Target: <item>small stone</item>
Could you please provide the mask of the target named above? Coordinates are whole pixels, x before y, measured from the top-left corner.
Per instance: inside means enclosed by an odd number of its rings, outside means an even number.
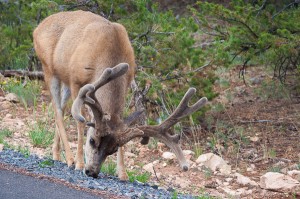
[[[12,119],[13,118],[12,114],[8,114],[10,113],[6,114],[4,118]]]
[[[164,152],[162,155],[163,158],[166,159],[172,160],[176,158],[176,155],[174,153],[170,152]]]
[[[73,178],[71,177],[69,177],[68,180],[70,183],[74,183],[75,182]]]
[[[227,182],[230,182],[234,179],[232,178],[225,178],[226,183]]]
[[[5,97],[6,100],[10,102],[17,103],[19,102],[19,99],[17,95],[13,93],[8,93]]]
[[[231,172],[231,166],[226,163],[221,157],[216,155],[212,153],[206,153],[208,154],[203,154],[198,157],[196,161],[199,165],[202,164],[210,169],[215,172],[216,172],[218,168],[222,175],[229,175]]]
[[[245,185],[258,186],[258,184],[254,181],[253,181],[249,178],[242,175],[238,173],[235,174],[235,175],[237,178],[237,183],[242,184],[240,185]]]
[[[193,151],[189,150],[183,150],[183,154],[186,155],[194,155],[195,153]]]
[[[3,151],[4,145],[2,144],[0,144],[0,152]]]
[[[299,181],[300,183],[300,171],[298,170],[291,170],[293,171],[288,171],[287,174],[293,178]]]
[[[143,166],[143,168],[144,170],[153,174],[155,173],[153,169],[153,165],[154,167],[153,163],[149,163]]]
[[[252,142],[256,142],[259,141],[259,137],[255,136],[254,137],[250,137],[250,139]]]
[[[133,158],[137,156],[133,153],[129,152],[126,151],[125,153],[125,157],[128,157]]]
[[[8,101],[4,101],[0,103],[0,110],[10,109],[12,105],[12,103]]]

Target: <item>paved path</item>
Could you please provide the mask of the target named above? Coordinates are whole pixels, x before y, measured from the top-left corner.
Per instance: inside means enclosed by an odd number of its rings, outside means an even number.
[[[0,170],[0,199],[94,199],[98,199],[102,197],[94,195],[81,191],[75,190],[61,184],[57,184],[46,180],[34,178],[34,177],[24,175],[10,171],[6,170]]]

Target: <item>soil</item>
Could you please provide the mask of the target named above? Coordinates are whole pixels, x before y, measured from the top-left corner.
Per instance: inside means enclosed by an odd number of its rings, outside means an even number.
[[[278,171],[285,172],[291,168],[299,169],[300,157],[300,137],[299,133],[300,123],[300,101],[296,98],[285,94],[286,90],[282,89],[278,84],[272,85],[271,77],[258,68],[248,70],[246,84],[238,77],[238,70],[226,71],[220,75],[220,79],[226,80],[228,84],[224,86],[221,82],[214,88],[220,95],[208,104],[213,108],[206,114],[205,119],[193,131],[187,130],[183,132],[182,149],[194,150],[196,143],[202,154],[212,152],[222,157],[231,167],[233,171],[249,177],[258,183],[262,175],[269,171]],[[137,139],[126,144],[127,155],[126,159],[127,169],[145,173],[142,168],[146,164],[154,162],[155,173],[151,176],[150,182],[168,189],[173,189],[180,192],[198,195],[205,193],[222,198],[232,197],[221,187],[226,187],[232,190],[243,189],[243,194],[235,197],[254,198],[294,198],[293,194],[276,192],[262,189],[258,186],[244,186],[239,184],[234,180],[229,180],[234,176],[225,176],[197,167],[195,162],[199,154],[187,156],[191,164],[191,169],[186,172],[181,171],[177,161],[162,159],[162,153],[170,149],[158,142],[151,140],[148,146],[141,145]],[[30,152],[42,156],[51,156],[51,146],[43,148],[33,146],[29,138],[29,132],[39,122],[46,124],[53,133],[55,128],[49,93],[43,89],[36,106],[26,108],[20,103],[11,103],[4,105],[4,99],[0,100],[0,129],[8,128],[13,131],[13,136],[5,139],[10,145],[28,147]],[[76,126],[67,108],[67,114],[65,118],[70,143],[74,153],[76,148]],[[114,154],[111,158],[114,162],[116,158]]]

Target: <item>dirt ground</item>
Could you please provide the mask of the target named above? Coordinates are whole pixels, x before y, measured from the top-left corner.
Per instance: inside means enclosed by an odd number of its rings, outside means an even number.
[[[128,170],[143,171],[142,167],[152,162],[155,172],[151,177],[150,184],[156,184],[170,190],[198,195],[205,193],[222,198],[296,198],[297,196],[286,193],[276,192],[262,189],[258,186],[245,186],[237,183],[233,174],[227,176],[198,167],[195,162],[199,153],[207,153],[212,152],[220,156],[230,164],[233,172],[237,172],[258,183],[262,175],[269,171],[279,171],[284,173],[291,168],[299,169],[300,159],[300,136],[299,132],[300,124],[300,99],[286,95],[286,90],[277,85],[272,85],[270,76],[256,69],[250,69],[247,74],[246,85],[238,76],[237,70],[228,71],[221,73],[219,83],[214,89],[221,94],[209,104],[212,108],[200,125],[192,131],[185,130],[181,148],[194,151],[196,142],[198,147],[198,153],[187,155],[192,168],[186,172],[181,171],[176,160],[167,160],[162,157],[162,153],[170,149],[158,142],[152,140],[148,146],[141,145],[138,140],[132,141],[126,145],[126,162]],[[28,136],[29,130],[33,128],[38,121],[42,121],[48,124],[50,130],[54,131],[54,124],[53,113],[47,91],[43,90],[36,107],[29,107],[27,111],[20,103],[11,103],[0,99],[0,129],[10,128],[14,133],[12,137],[5,139],[8,143],[15,146],[28,147],[31,153],[35,153],[41,156],[51,156],[51,146],[44,148],[33,147]],[[65,118],[71,146],[74,152],[76,148],[76,130],[75,123],[71,118],[69,111]],[[225,85],[221,80],[227,80]],[[115,155],[110,159],[115,160]]]

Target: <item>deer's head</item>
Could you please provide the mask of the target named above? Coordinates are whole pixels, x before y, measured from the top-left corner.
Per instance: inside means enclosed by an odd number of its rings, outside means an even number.
[[[180,165],[185,172],[190,167],[185,158],[179,145],[180,135],[170,135],[170,127],[171,127],[184,117],[189,115],[204,106],[207,101],[207,98],[202,98],[192,106],[188,106],[188,103],[192,96],[197,90],[193,88],[189,89],[174,112],[163,122],[159,125],[151,126],[146,125],[130,127],[130,124],[143,112],[141,111],[135,112],[125,120],[121,121],[116,124],[109,124],[110,116],[102,111],[102,108],[95,96],[96,90],[110,81],[126,73],[128,69],[128,64],[123,63],[111,68],[105,69],[100,78],[92,84],[87,84],[80,89],[79,93],[72,106],[72,115],[77,121],[85,123],[89,126],[85,148],[85,159],[86,157],[85,173],[90,176],[97,177],[100,171],[101,165],[105,161],[106,157],[116,152],[118,149],[129,141],[136,137],[155,137],[157,138],[171,148],[176,155]],[[81,108],[83,104],[88,105],[93,114],[92,122],[86,122],[86,120],[81,114]]]

